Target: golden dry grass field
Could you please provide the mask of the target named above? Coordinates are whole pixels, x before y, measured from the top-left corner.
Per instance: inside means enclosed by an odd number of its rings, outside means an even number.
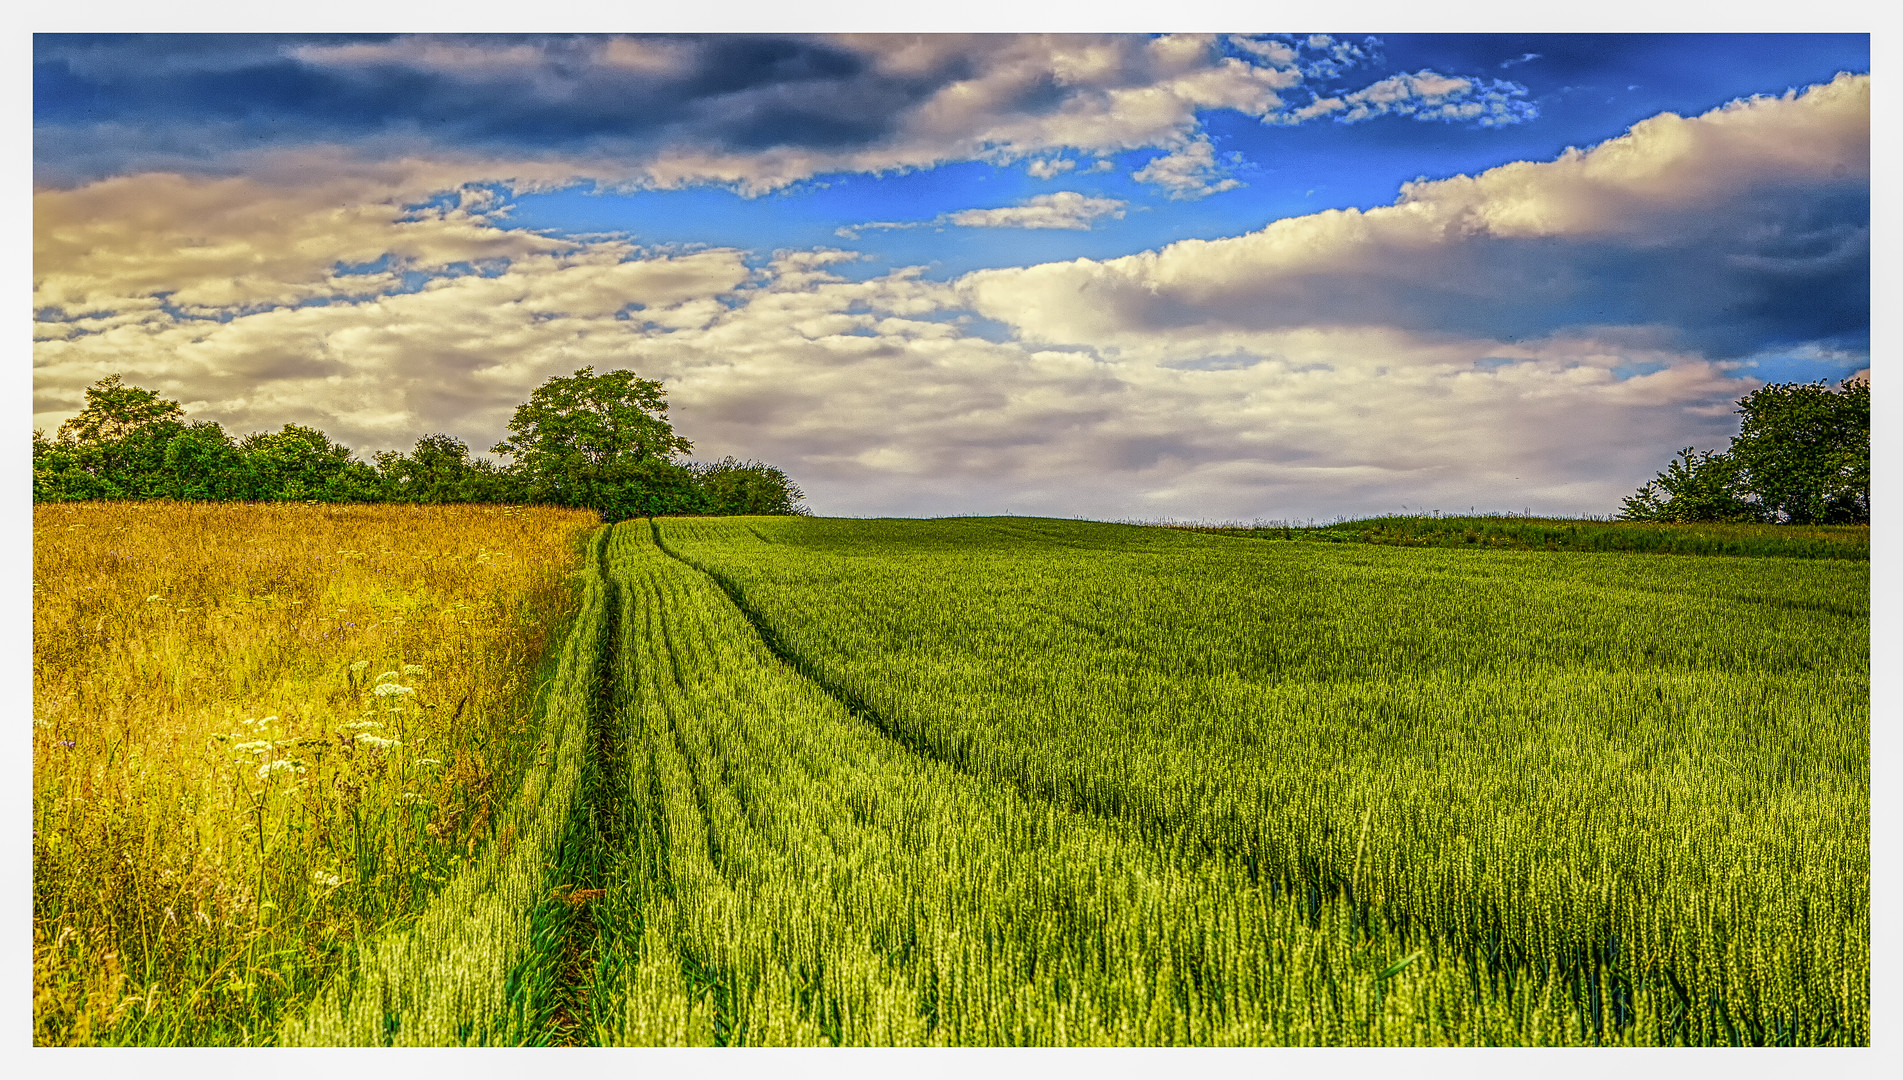
[[[67,503],[33,508],[33,1030],[36,1044],[244,1044],[268,1041],[278,1015],[310,994],[352,940],[413,917],[477,847],[536,748],[529,723],[539,666],[573,615],[580,535],[597,525],[596,514],[542,507]]]

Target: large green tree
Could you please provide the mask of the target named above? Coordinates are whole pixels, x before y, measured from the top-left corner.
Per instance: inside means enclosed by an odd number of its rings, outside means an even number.
[[[86,408],[63,424],[58,431],[58,441],[68,444],[98,444],[114,441],[150,425],[183,421],[183,411],[179,403],[162,398],[157,392],[124,385],[120,374],[112,374],[85,390]]]
[[[645,514],[694,512],[691,474],[673,462],[674,455],[692,450],[692,442],[675,434],[666,417],[665,392],[660,381],[640,379],[632,370],[612,370],[596,375],[592,367],[582,367],[571,376],[550,378],[516,409],[509,424],[510,437],[495,445],[493,452],[513,458],[509,471],[521,480],[530,499],[598,510],[609,520]]]
[[[114,373],[85,390],[86,408],[60,426],[55,440],[35,439],[35,487],[68,498],[149,498],[163,495],[165,454],[168,442],[185,429],[182,407],[153,391],[124,385],[121,376]]]
[[[1739,402],[1743,429],[1727,451],[1767,519],[1795,524],[1868,523],[1870,511],[1870,399],[1868,379],[1847,380],[1834,392],[1823,383],[1766,385]]]
[[[1834,391],[1824,382],[1769,384],[1738,401],[1742,430],[1725,452],[1697,452],[1688,447],[1654,479],[1625,501],[1621,516],[1627,520],[1672,522],[1751,521],[1796,524],[1868,524],[1870,516],[1869,384],[1867,379],[1844,380]]]

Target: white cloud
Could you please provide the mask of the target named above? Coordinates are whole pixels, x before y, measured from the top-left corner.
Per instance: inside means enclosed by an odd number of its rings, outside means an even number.
[[[968,209],[947,214],[946,219],[952,224],[967,227],[1086,230],[1097,218],[1123,219],[1127,203],[1118,199],[1088,196],[1074,191],[1062,191],[1038,196],[1016,206],[985,209]]]
[[[485,194],[470,192],[441,206],[410,210],[405,205],[426,199],[430,185],[393,189],[364,180],[282,186],[247,178],[192,179],[168,173],[110,179],[75,190],[37,192],[34,199],[34,307],[76,315],[150,304],[160,295],[177,307],[210,310],[371,295],[390,289],[402,271],[558,252],[574,245],[491,223]],[[340,273],[339,269],[380,262],[388,265],[373,273]]]
[[[1723,408],[1740,384],[1696,357],[1610,346],[1585,338],[1519,345],[1484,339],[1435,339],[1392,330],[1300,328],[1108,349],[1051,349],[966,333],[957,290],[908,271],[852,282],[833,272],[849,251],[786,252],[755,273],[730,249],[664,257],[602,241],[567,254],[523,256],[494,277],[448,277],[410,294],[199,320],[157,310],[93,332],[36,344],[37,425],[50,429],[77,407],[83,386],[112,371],[182,401],[192,417],[216,419],[235,432],[311,423],[361,452],[407,446],[424,431],[449,431],[481,451],[501,436],[511,410],[542,380],[590,364],[665,379],[675,425],[707,456],[750,456],[779,463],[806,487],[820,513],[1040,512],[1115,517],[1299,517],[1427,505],[1607,512],[1678,446],[1722,442]],[[1613,369],[1635,361],[1664,366],[1656,374],[1620,381]]]
[[[1537,115],[1536,106],[1524,99],[1526,88],[1501,80],[1484,81],[1446,76],[1427,70],[1390,76],[1348,94],[1317,99],[1278,118],[1283,123],[1296,123],[1327,116],[1339,122],[1354,123],[1389,114],[1411,116],[1420,120],[1464,121],[1489,126],[1522,122]]]
[[[1225,166],[1216,160],[1213,144],[1207,136],[1199,136],[1174,151],[1151,160],[1147,165],[1131,175],[1137,182],[1153,184],[1165,190],[1172,200],[1199,198],[1240,187],[1241,181],[1224,175]]]
[[[1086,195],[1073,191],[1060,191],[1036,196],[1013,206],[993,208],[974,208],[944,213],[930,220],[903,222],[869,222],[839,227],[834,233],[846,239],[857,239],[862,232],[951,225],[959,227],[1087,230],[1099,218],[1123,219],[1127,204],[1124,200]]]
[[[1027,174],[1038,179],[1051,179],[1076,167],[1076,161],[1066,158],[1044,159],[1034,159],[1027,167]]]

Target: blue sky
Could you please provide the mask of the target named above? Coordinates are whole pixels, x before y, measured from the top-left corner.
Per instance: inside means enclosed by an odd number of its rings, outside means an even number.
[[[759,456],[789,469],[822,513],[1042,512],[1100,517],[1301,518],[1437,505],[1605,514],[1683,445],[1718,446],[1736,429],[1729,404],[1763,380],[1838,379],[1869,367],[1869,36],[1824,35],[1308,34],[1224,35],[217,36],[37,35],[34,40],[35,426],[56,428],[95,378],[117,371],[236,431],[310,422],[365,453],[445,430],[484,451],[536,383],[583,366],[627,366],[667,380],[674,420],[702,457]]]

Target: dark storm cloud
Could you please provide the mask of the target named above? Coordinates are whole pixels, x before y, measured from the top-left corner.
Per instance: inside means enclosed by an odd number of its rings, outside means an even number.
[[[528,156],[594,150],[625,152],[684,142],[715,153],[791,147],[831,150],[872,145],[892,135],[903,112],[972,72],[974,58],[951,50],[901,73],[880,70],[867,55],[816,39],[735,35],[621,39],[498,35],[392,38],[387,36],[37,35],[33,62],[36,160],[42,182],[69,184],[108,174],[238,151],[394,136],[456,149]],[[1062,90],[1047,82],[1026,87],[1009,105],[1034,113],[1060,103]],[[103,124],[112,132],[106,140],[86,137]]]
[[[894,112],[918,100],[944,73],[915,80],[870,73],[864,58],[822,43],[786,38],[724,37],[679,40],[690,62],[671,72],[602,63],[603,38],[468,37],[427,39],[433,44],[481,53],[528,48],[535,56],[512,64],[461,69],[423,64],[388,38],[283,37],[263,46],[254,39],[165,34],[124,39],[41,35],[35,42],[35,121],[42,130],[57,131],[109,119],[130,125],[178,125],[215,132],[232,149],[415,131],[444,143],[524,150],[571,149],[606,139],[646,141],[691,124],[697,138],[742,151],[774,145],[830,146],[869,142],[889,131]]]

